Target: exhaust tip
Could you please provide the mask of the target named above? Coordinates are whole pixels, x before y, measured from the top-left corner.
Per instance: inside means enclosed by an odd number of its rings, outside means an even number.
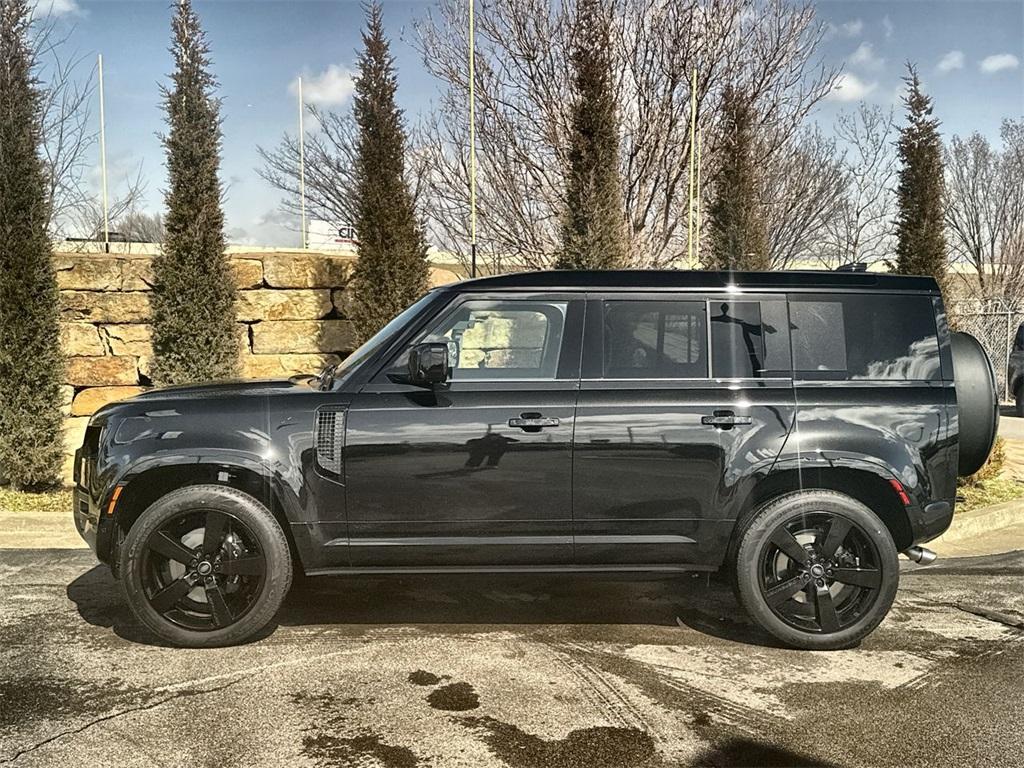
[[[937,554],[933,550],[918,546],[912,546],[902,552],[907,558],[922,565],[928,565],[934,562],[937,558]]]

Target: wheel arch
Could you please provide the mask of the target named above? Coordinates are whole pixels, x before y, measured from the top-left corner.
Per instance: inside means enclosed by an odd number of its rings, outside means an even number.
[[[170,492],[191,486],[218,485],[236,489],[253,497],[267,508],[281,527],[287,540],[293,563],[301,563],[295,540],[280,497],[270,476],[250,466],[220,462],[163,464],[133,473],[123,478],[117,485],[122,489],[117,498],[114,517],[115,528],[109,561],[116,574],[119,545],[143,512],[158,499]]]
[[[828,467],[803,468],[790,467],[774,470],[754,487],[744,507],[745,511],[737,523],[730,541],[729,563],[735,554],[739,536],[748,520],[767,504],[776,499],[799,491],[828,490],[842,493],[860,502],[877,514],[886,526],[899,552],[913,544],[914,536],[910,515],[890,482],[892,478],[873,467]]]

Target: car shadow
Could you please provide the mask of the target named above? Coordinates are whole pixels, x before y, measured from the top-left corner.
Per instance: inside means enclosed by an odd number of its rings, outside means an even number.
[[[648,641],[651,628],[666,632],[691,630],[713,638],[757,646],[780,647],[776,640],[749,621],[722,575],[701,573],[654,577],[596,574],[448,574],[322,576],[297,579],[275,622],[251,642],[272,636],[277,627],[325,626],[344,634],[358,635],[384,627],[411,627],[440,626],[445,633],[457,634],[528,625],[564,632],[567,627],[595,637],[603,633],[628,642],[633,632],[636,642]],[[71,581],[66,592],[85,622],[112,630],[118,636],[134,643],[165,645],[134,618],[108,568],[98,565]]]
[[[732,738],[703,752],[688,764],[692,768],[719,768],[725,766],[757,766],[760,768],[781,767],[790,768],[839,768],[835,763],[827,762],[780,747],[746,738]]]

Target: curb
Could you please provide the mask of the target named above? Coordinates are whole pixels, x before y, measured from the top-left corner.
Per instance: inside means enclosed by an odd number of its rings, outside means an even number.
[[[958,543],[982,534],[1024,522],[1024,499],[1015,499],[979,509],[964,515],[955,514],[950,528],[941,536],[934,540],[935,544],[948,543]]]

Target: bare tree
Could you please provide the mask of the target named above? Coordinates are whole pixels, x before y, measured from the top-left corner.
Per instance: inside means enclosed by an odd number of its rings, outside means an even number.
[[[95,147],[97,134],[91,123],[90,101],[95,93],[94,70],[86,68],[84,57],[69,53],[67,49],[67,33],[61,35],[50,18],[38,21],[35,39],[40,66],[40,77],[44,84],[43,117],[43,152],[48,174],[51,235],[60,235],[79,206],[88,186],[88,175],[91,166],[89,152]]]
[[[151,214],[143,212],[131,211],[117,220],[112,228],[126,241],[134,243],[150,243],[161,244],[164,240],[165,232],[163,218],[160,213]]]
[[[955,260],[968,264],[972,271],[969,279],[961,281],[967,298],[984,300],[1003,299],[1019,307],[1024,289],[1024,120],[1005,120],[1001,129],[1002,148],[993,148],[987,138],[975,133],[966,138],[954,137],[945,152],[946,172],[946,223]]]
[[[104,236],[104,221],[102,199],[88,184],[83,183],[73,189],[69,188],[61,221],[51,227],[56,236],[67,236],[72,234],[78,237],[93,240],[102,240]],[[117,223],[136,212],[145,197],[147,185],[140,162],[133,175],[126,174],[116,185],[118,193],[108,199],[107,219],[111,234],[118,231]]]
[[[85,56],[70,48],[69,41],[73,31],[47,15],[34,15],[31,24],[31,41],[35,66],[43,97],[43,156],[47,172],[49,211],[48,230],[52,239],[59,239],[73,234],[90,238],[102,233],[102,206],[99,192],[94,187],[91,174],[98,160],[98,128],[95,123],[91,104],[96,95],[96,69]],[[126,177],[122,188],[108,204],[110,220],[118,218],[137,206],[146,191],[140,165],[135,175]]]
[[[356,127],[350,111],[338,112],[311,107],[306,108],[321,130],[305,136],[305,182],[307,211],[311,217],[339,223],[351,223],[354,218],[353,173]],[[299,167],[300,157],[298,136],[286,133],[275,148],[256,147],[264,165],[256,170],[262,178],[285,195],[281,202],[281,210],[294,216],[297,223],[300,215]]]
[[[320,129],[305,136],[305,182],[307,215],[331,222],[351,224],[355,218],[355,206],[353,164],[355,149],[356,128],[351,111],[347,108],[341,111],[326,110],[308,105],[307,110]],[[274,188],[283,193],[280,209],[295,219],[297,232],[301,206],[299,184],[300,154],[298,136],[286,133],[274,148],[256,147],[263,164],[256,172]],[[417,131],[411,131],[409,136],[410,154],[406,159],[406,176],[415,200],[420,201],[424,167],[421,152],[416,151]]]
[[[793,140],[784,144],[766,159],[768,183],[763,184],[762,194],[767,228],[769,258],[772,269],[786,269],[798,264],[818,263],[828,265],[823,246],[828,229],[842,210],[850,180],[833,138],[826,138],[817,127],[807,127]]]
[[[675,265],[685,253],[688,184],[690,73],[698,69],[697,99],[703,138],[703,166],[709,179],[718,165],[720,148],[718,108],[724,82],[741,86],[757,106],[760,133],[770,134],[772,143],[764,148],[769,154],[793,140],[809,110],[828,90],[836,73],[816,64],[816,52],[825,28],[815,20],[812,5],[774,0],[612,0],[614,15],[611,29],[614,89],[622,120],[621,161],[626,206],[637,267]],[[496,0],[481,7],[477,15],[477,106],[479,231],[481,256],[493,270],[513,266],[548,267],[558,245],[558,214],[564,204],[571,92],[567,59],[576,30],[573,3],[552,4],[542,0]],[[465,63],[466,7],[460,0],[442,0],[439,9],[419,25],[418,45],[428,70],[446,85],[424,143],[429,165],[426,186],[434,241],[464,259],[468,257],[467,78]]]
[[[894,145],[896,125],[894,111],[862,103],[855,111],[840,115],[835,127],[846,175],[845,197],[825,228],[825,262],[827,266],[856,262],[872,263],[891,257],[894,248],[896,203],[894,189],[898,167]]]

